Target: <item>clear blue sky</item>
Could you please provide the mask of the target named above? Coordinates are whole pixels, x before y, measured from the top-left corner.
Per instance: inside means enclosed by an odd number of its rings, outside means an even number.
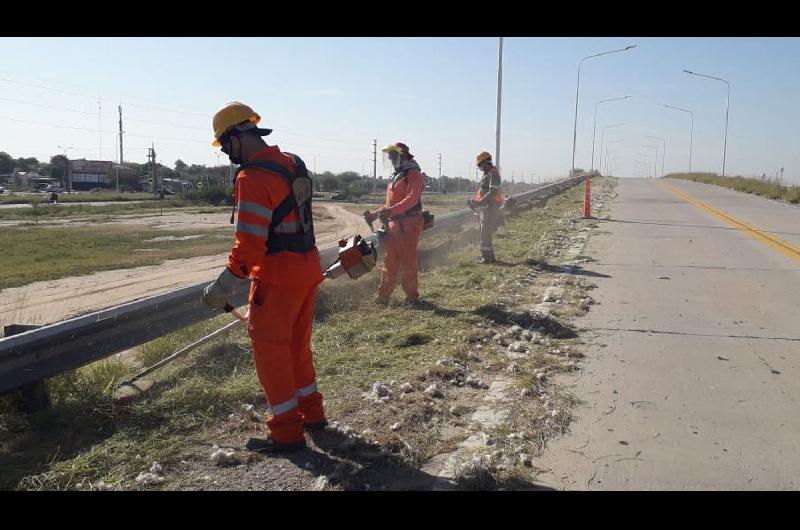
[[[146,149],[153,141],[160,161],[171,166],[179,158],[190,164],[217,164],[210,123],[214,110],[230,100],[240,100],[253,106],[263,117],[262,125],[276,129],[267,140],[301,156],[319,171],[371,171],[372,139],[377,137],[379,146],[394,141],[405,141],[428,174],[438,175],[437,153],[442,153],[442,171],[448,175],[474,174],[474,155],[483,150],[495,151],[497,38],[4,38],[0,39],[0,149],[16,156],[35,156],[42,161],[59,152],[58,145],[70,147],[69,157],[97,159],[115,158],[117,139],[117,104],[123,103],[126,160],[146,162]],[[800,38],[505,38],[504,42],[501,168],[504,178],[564,176],[570,170],[577,65],[580,57],[637,44],[633,50],[584,61],[581,76],[576,166],[591,167],[593,112],[598,100],[632,95],[629,100],[601,105],[598,111],[596,160],[603,127],[624,121],[628,125],[607,130],[619,176],[638,176],[637,162],[655,151],[644,147],[648,135],[666,138],[666,172],[685,170],[688,165],[690,115],[661,108],[662,103],[695,111],[693,170],[721,172],[726,90],[724,83],[681,73],[683,68],[728,79],[732,84],[727,165],[727,174],[772,175],[783,165],[785,180],[800,183]],[[98,95],[103,113],[98,121]]]

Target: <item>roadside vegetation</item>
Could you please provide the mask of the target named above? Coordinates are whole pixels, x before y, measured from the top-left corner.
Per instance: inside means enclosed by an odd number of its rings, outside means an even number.
[[[357,479],[342,477],[337,487],[359,490],[401,473],[407,476],[438,453],[453,449],[470,432],[469,417],[485,395],[478,380],[508,373],[515,376],[514,395],[521,395],[509,422],[492,433],[501,449],[524,444],[535,454],[552,434],[563,432],[571,419],[569,409],[576,401],[549,376],[576,369],[565,353],[580,342],[572,330],[554,317],[539,321],[524,309],[540,301],[545,284],[557,273],[547,262],[558,259],[558,246],[573,227],[564,222],[565,216],[577,216],[582,204],[582,188],[576,187],[550,199],[545,207],[523,211],[496,234],[498,264],[476,266],[477,246],[466,241],[433,260],[420,274],[422,302],[416,307],[404,307],[400,287],[389,308],[372,303],[379,275],[378,269],[356,281],[324,282],[318,299],[313,340],[319,387],[325,396],[327,415],[380,447],[387,458]],[[154,488],[193,489],[212,487],[207,475],[214,477],[213,487],[231,489],[276,487],[270,483],[247,484],[246,474],[272,460],[240,450],[249,436],[263,436],[263,419],[269,412],[256,377],[246,330],[241,327],[226,337],[203,346],[152,374],[156,383],[145,398],[126,407],[114,405],[109,395],[124,378],[230,321],[230,315],[221,315],[108,359],[50,379],[53,407],[27,417],[13,412],[7,400],[0,407],[0,489],[134,489],[147,487],[134,479],[158,460],[168,479]],[[510,360],[492,344],[492,337],[517,334],[520,327],[540,330],[544,337],[527,359]],[[477,480],[475,476],[464,476],[464,488],[528,487],[535,476],[534,467],[518,465]],[[208,461],[213,444],[237,449],[239,467],[217,467]],[[393,391],[393,400],[384,404],[365,399],[379,381]],[[566,275],[564,299],[577,302],[581,280]],[[448,386],[443,396],[433,399],[421,391],[433,384]],[[285,480],[308,471],[299,464],[273,480]],[[515,431],[526,429],[526,440],[511,439]],[[400,388],[406,382],[414,389],[406,395]],[[574,315],[575,309],[564,309],[564,318]]]
[[[732,177],[724,177],[720,176],[715,173],[674,173],[663,176],[663,178],[672,178],[688,180],[724,187],[746,193],[757,195],[771,199],[781,200],[795,204],[800,203],[800,186],[789,186],[781,185],[773,180],[763,180],[738,176]]]
[[[110,224],[98,226],[62,227],[7,227],[0,230],[0,247],[7,258],[0,260],[0,289],[24,285],[32,282],[92,273],[99,270],[120,269],[159,264],[166,260],[222,253],[230,249],[231,241],[231,229],[172,231],[131,225]]]

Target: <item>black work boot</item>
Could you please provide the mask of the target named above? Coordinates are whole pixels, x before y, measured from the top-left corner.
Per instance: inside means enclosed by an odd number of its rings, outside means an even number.
[[[305,440],[292,443],[284,443],[278,442],[270,438],[261,439],[259,438],[252,438],[246,443],[246,448],[251,451],[262,453],[296,452],[306,448],[306,444]]]
[[[321,422],[304,423],[304,429],[306,430],[319,432],[324,430],[328,425],[328,421],[324,418]]]

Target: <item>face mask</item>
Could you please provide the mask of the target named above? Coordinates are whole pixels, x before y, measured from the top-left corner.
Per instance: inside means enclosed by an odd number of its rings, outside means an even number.
[[[243,163],[241,156],[241,144],[239,143],[240,148],[238,155],[234,155],[232,151],[233,150],[232,141],[229,140],[228,142],[222,143],[221,149],[223,153],[227,154],[231,163],[238,165]]]

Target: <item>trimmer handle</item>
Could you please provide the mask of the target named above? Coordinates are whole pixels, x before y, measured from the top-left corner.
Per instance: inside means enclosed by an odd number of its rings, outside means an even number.
[[[238,319],[244,321],[248,321],[248,315],[244,315],[236,309],[229,303],[226,303],[223,310],[227,313],[231,313]]]

